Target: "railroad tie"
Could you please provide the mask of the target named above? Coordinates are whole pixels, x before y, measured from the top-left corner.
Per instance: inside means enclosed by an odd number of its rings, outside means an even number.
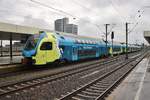
[[[90,96],[81,94],[77,94],[78,97],[82,99],[83,98],[84,99],[85,97],[85,100],[89,98],[90,99],[94,99],[98,96]]]
[[[7,87],[7,89],[11,90],[15,90],[15,88],[11,87]]]
[[[0,88],[0,92],[5,93],[6,92],[8,91],[1,89]],[[0,93],[0,94],[1,94],[2,93]]]
[[[103,92],[102,91],[95,89],[88,88],[87,90],[86,88],[86,91],[99,93],[99,94]]]
[[[99,96],[99,93],[95,93],[92,91],[93,92],[86,91],[82,91],[82,93],[89,95],[95,96]]]
[[[73,100],[84,100],[86,99],[82,99],[77,97],[72,97]]]
[[[13,86],[19,89],[20,88],[21,88],[23,87],[16,85]]]

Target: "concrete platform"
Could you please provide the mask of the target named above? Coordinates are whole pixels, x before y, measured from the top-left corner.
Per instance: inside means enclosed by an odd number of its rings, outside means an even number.
[[[13,57],[12,61],[9,56],[5,56],[7,57],[0,57],[0,66],[3,65],[10,64],[21,63],[21,59],[24,57],[20,56],[13,56]]]
[[[107,100],[150,100],[150,58],[146,58],[142,60],[137,66],[128,76],[123,82],[122,80],[122,83],[115,89],[114,90],[106,99]]]

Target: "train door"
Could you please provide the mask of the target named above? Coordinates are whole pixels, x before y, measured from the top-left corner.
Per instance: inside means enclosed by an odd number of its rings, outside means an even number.
[[[113,51],[112,47],[108,47],[108,54],[111,55],[112,55]]]
[[[36,63],[36,65],[46,64],[46,48],[47,50],[45,42],[46,44],[46,41],[44,40],[42,40],[42,41],[38,48],[37,53],[35,57]]]
[[[78,51],[78,50],[76,46],[73,46],[72,49],[72,59],[74,60],[78,60],[78,53],[77,55]]]
[[[45,44],[46,48],[46,63],[54,62],[55,61],[59,59],[61,55],[59,48],[58,49],[56,41],[49,41],[42,44]]]
[[[96,46],[96,57],[99,57],[100,54],[99,50],[100,51],[98,46]]]
[[[54,46],[55,42],[53,41],[49,41],[46,39],[43,41],[42,41],[39,47],[36,57],[36,64],[39,65],[37,64],[41,65],[39,64],[44,64],[55,61],[55,60],[59,59],[60,55],[60,52],[56,46],[55,44]]]
[[[43,45],[43,49],[44,49],[46,53],[44,54],[46,54],[45,57],[45,61],[46,63],[51,62],[52,62],[53,56],[53,52],[52,54],[53,50],[52,51],[53,47],[53,43],[51,42],[43,42],[42,46],[40,47],[42,48]]]

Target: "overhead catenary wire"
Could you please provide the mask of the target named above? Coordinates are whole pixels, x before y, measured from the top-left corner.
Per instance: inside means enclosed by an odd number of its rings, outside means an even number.
[[[144,6],[140,7],[140,8],[135,15],[134,21],[132,21],[136,23],[135,24],[131,29],[130,31],[129,29],[129,33],[130,33],[136,29],[136,28],[139,24],[140,19],[144,13],[144,8],[148,8],[146,7],[150,8],[150,6]],[[137,16],[137,20],[136,18]],[[143,2],[143,4],[144,4],[144,3]]]
[[[73,0],[74,2],[83,8],[87,9],[87,10],[91,11],[93,10],[79,3],[74,0]],[[116,11],[120,17],[122,17],[118,11],[116,9],[112,3],[112,8],[113,6],[114,10],[116,10]],[[115,26],[116,24],[115,25],[113,24],[109,32],[108,33],[110,33]],[[103,33],[105,33],[104,30]],[[120,18],[123,19],[125,18]],[[109,35],[110,34],[108,34],[108,35]]]
[[[138,13],[137,16],[135,14],[135,19],[134,17],[135,21],[134,20],[135,23],[135,24],[131,29],[130,31],[129,29],[129,33],[130,33],[138,26],[139,22],[140,21],[138,19],[142,16],[143,12],[144,12],[143,10],[142,13],[139,15]],[[114,2],[116,1],[109,0],[107,0],[111,2],[109,3],[111,3],[113,7],[120,16],[121,17],[122,17],[120,12],[116,9],[116,7],[113,2]],[[137,22],[136,19],[136,18],[137,17],[138,17]]]
[[[72,1],[81,7],[89,11],[94,11],[90,8],[86,7],[86,6],[81,4],[78,2],[74,0]],[[95,25],[99,27],[103,34],[104,33],[106,32],[102,31],[102,29],[98,26],[100,25]],[[114,27],[113,25],[110,30],[110,33]],[[99,15],[100,17],[102,16],[100,15]],[[109,33],[109,32],[108,31],[108,33]]]
[[[116,12],[120,18],[122,21],[122,19],[125,20],[127,19],[124,17],[123,18],[124,14],[122,17],[122,15],[118,9],[117,9],[115,4],[113,2],[115,1],[109,0],[108,0],[112,6],[113,8]]]
[[[65,11],[55,8],[46,4],[40,2],[36,0],[30,0],[30,1],[40,5],[44,7],[46,7],[50,9],[52,9],[60,13],[62,13],[70,16],[76,19],[76,18],[80,20],[83,20],[90,23],[94,25],[100,30],[102,31],[100,32],[104,32],[99,28],[101,27],[97,27],[101,25],[99,25],[94,23],[86,20],[87,19],[81,19],[81,18],[74,15]]]
[[[54,10],[53,13],[55,13],[55,10],[58,15],[60,14],[61,15],[66,15],[71,16],[71,17],[80,19],[88,22],[94,25],[103,33],[104,33],[106,32],[102,31],[101,26],[100,28],[101,25],[96,24],[90,21],[85,20],[87,19],[82,19],[74,15],[59,9],[57,9],[53,7],[48,5],[35,0],[29,0],[35,3],[39,3],[41,5],[45,7],[47,7]],[[139,24],[135,24],[135,26],[128,32],[132,32],[132,30],[134,30],[137,26]],[[114,28],[113,25],[111,29],[110,27],[110,31]],[[87,7],[86,7],[82,6],[86,9],[90,9]]]
[[[68,15],[74,18],[78,18],[78,20],[83,20],[94,25],[103,33],[105,33],[104,30],[103,32],[100,26],[100,25],[94,23],[86,20],[87,19],[82,19],[72,14],[59,9],[53,7],[40,2],[35,0],[30,0],[30,1],[40,5],[54,10],[58,12],[63,14]],[[82,5],[79,6],[85,7],[84,8],[89,10],[90,9]],[[112,25],[112,29],[111,27],[110,32],[114,27]],[[118,12],[118,14],[119,14],[119,13]],[[109,32],[108,31],[108,33],[109,33]]]
[[[77,16],[75,16],[69,13],[59,9],[53,7],[46,4],[40,2],[36,0],[30,0],[30,1],[43,6],[48,8],[52,9],[61,13],[63,13],[72,17],[76,17],[77,19]]]
[[[13,11],[15,10],[12,11],[9,9],[5,9],[7,8],[3,9],[0,9],[0,13],[8,13],[12,16],[15,16],[26,19],[31,19],[35,20],[37,18],[33,18],[32,15],[33,14],[27,15],[22,14],[25,12],[21,11]],[[57,13],[58,12],[50,11],[53,13],[55,13],[55,14],[64,16],[64,14]],[[10,12],[10,10],[11,11],[11,15]],[[29,16],[31,17],[28,17]],[[6,19],[5,18],[5,20],[6,20]],[[9,21],[9,20],[8,19],[8,21]],[[52,20],[51,21],[52,23]]]
[[[143,13],[145,12],[143,10],[141,14],[139,14],[138,13],[138,18],[135,24],[131,29],[131,31],[130,29],[128,33],[131,33],[139,24],[140,18],[141,18]],[[139,13],[139,9],[138,12]]]

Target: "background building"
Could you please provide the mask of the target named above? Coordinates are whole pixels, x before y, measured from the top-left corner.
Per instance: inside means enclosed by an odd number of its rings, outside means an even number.
[[[69,19],[68,18],[64,18],[62,19],[57,19],[55,22],[55,31],[63,32],[75,34],[77,35],[78,31],[78,26],[74,24],[69,24]]]
[[[69,23],[69,19],[68,18],[64,18],[62,19],[57,19],[55,22],[55,31],[66,32],[64,31],[65,29],[65,25]]]
[[[150,31],[144,31],[144,37],[147,41],[150,45]]]
[[[68,33],[70,33],[77,34],[78,32],[78,26],[73,24],[66,24],[65,26],[65,30],[64,31]]]

